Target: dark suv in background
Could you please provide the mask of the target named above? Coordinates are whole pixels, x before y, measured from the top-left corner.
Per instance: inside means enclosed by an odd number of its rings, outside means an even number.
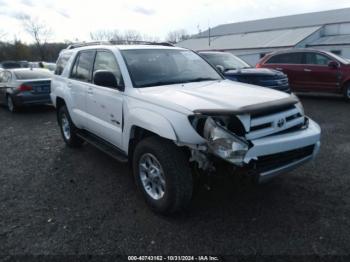
[[[292,91],[312,92],[323,92],[343,94],[346,99],[350,101],[350,61],[334,54],[330,52],[308,49],[290,49],[288,50],[278,51],[267,55],[255,66],[258,68],[268,68],[278,70],[288,75],[290,87]]]
[[[218,68],[227,79],[240,82],[267,87],[273,89],[290,93],[290,90],[287,76],[281,72],[275,70],[267,69],[257,69],[251,66],[247,63],[241,59],[230,53],[225,52],[209,51],[203,51],[198,53],[205,59],[213,66]]]

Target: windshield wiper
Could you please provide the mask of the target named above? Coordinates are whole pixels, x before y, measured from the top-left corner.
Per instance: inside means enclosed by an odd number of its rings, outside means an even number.
[[[154,82],[138,86],[141,88],[144,87],[148,87],[157,86],[164,85],[179,84],[183,82],[181,81],[156,81],[158,82]]]
[[[209,81],[213,81],[220,80],[222,79],[210,78],[200,77],[198,78],[190,79],[182,82],[185,83],[196,82]]]
[[[226,68],[224,69],[225,73],[227,71],[233,70],[237,70],[238,69],[233,67],[231,68]]]

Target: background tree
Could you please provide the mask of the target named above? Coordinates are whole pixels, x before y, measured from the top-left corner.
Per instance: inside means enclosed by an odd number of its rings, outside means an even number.
[[[138,31],[134,30],[128,30],[124,32],[124,40],[128,43],[136,42],[137,41],[141,41],[143,40],[141,35]]]
[[[39,52],[40,56],[43,61],[46,59],[46,50],[45,50],[47,42],[52,36],[52,30],[44,23],[35,18],[30,17],[30,16],[25,15],[21,17],[25,31],[32,37],[36,45]]]
[[[167,34],[166,41],[167,41],[171,43],[176,43],[190,38],[190,35],[184,29],[181,29],[177,30],[171,31]]]
[[[122,39],[123,37],[121,33],[117,30],[96,30],[98,31],[90,32],[90,36],[91,40],[98,41],[108,41],[112,40],[117,41]]]

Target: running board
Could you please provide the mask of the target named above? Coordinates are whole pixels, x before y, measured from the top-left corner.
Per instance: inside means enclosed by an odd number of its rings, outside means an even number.
[[[117,147],[108,142],[89,132],[84,130],[82,130],[77,133],[78,138],[79,137],[88,143],[92,145],[110,156],[118,161],[123,163],[127,163],[128,162],[128,158],[126,154]]]

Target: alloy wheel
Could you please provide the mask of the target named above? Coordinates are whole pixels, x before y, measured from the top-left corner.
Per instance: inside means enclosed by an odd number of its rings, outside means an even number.
[[[61,119],[61,126],[63,134],[66,140],[69,140],[71,137],[70,124],[68,119],[66,115],[67,114],[62,114]]]
[[[165,195],[166,182],[165,182],[163,169],[160,163],[154,155],[149,153],[147,153],[142,155],[139,161],[139,175],[144,189],[149,196],[154,199],[157,200],[161,199]]]

